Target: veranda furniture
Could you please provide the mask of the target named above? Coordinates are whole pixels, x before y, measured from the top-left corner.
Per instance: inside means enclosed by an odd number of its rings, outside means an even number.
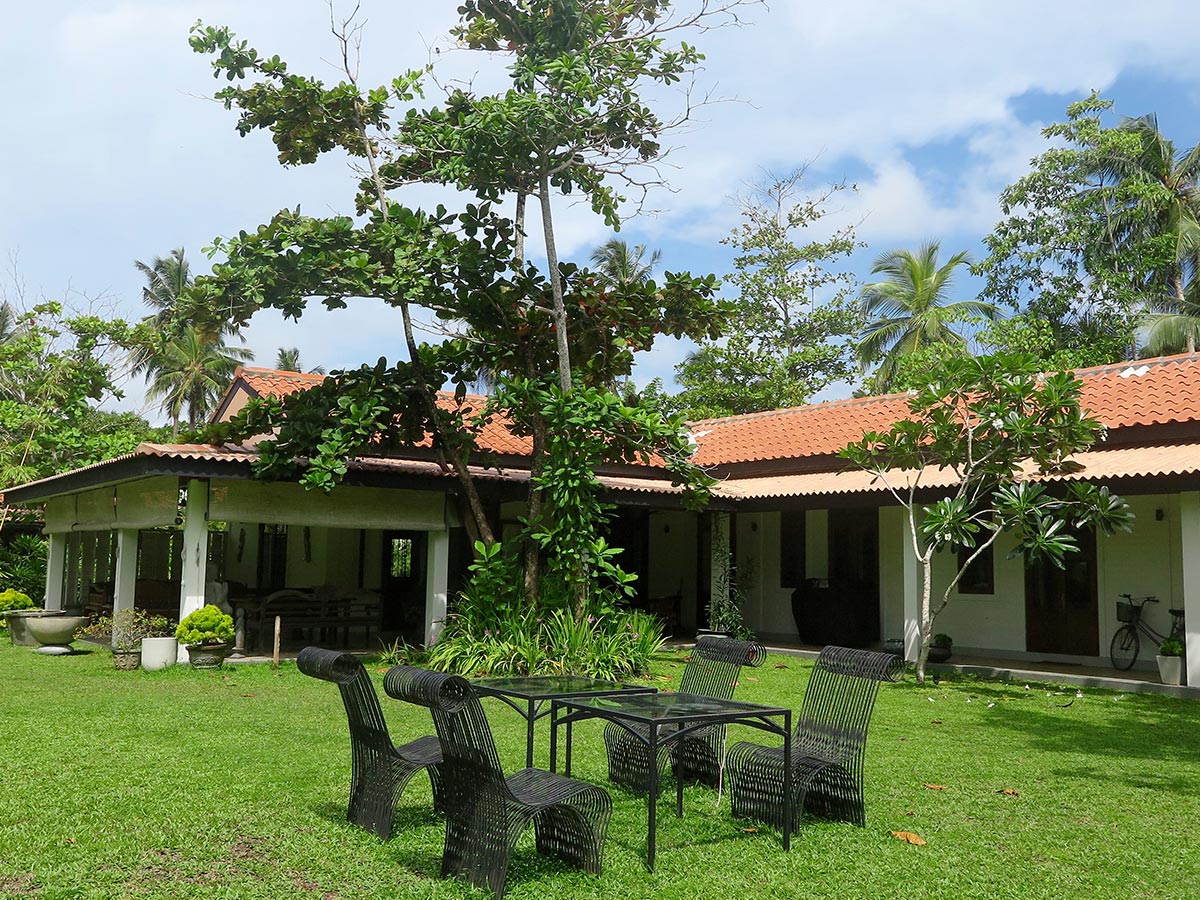
[[[549,702],[556,699],[591,696],[656,693],[657,687],[633,685],[576,675],[548,675],[539,676],[475,679],[471,683],[480,696],[497,698],[514,709],[525,718],[527,729],[526,767],[533,767],[534,727],[537,720],[549,714]]]
[[[348,719],[351,740],[352,760],[351,785],[347,819],[386,840],[390,837],[395,803],[412,777],[423,768],[427,771],[432,785],[435,809],[444,808],[444,784],[440,766],[442,757],[438,739],[431,734],[402,745],[393,745],[374,686],[361,661],[352,654],[307,646],[299,652],[297,666],[306,675],[338,684]]]
[[[587,718],[607,719],[606,739],[610,728],[621,729],[629,739],[642,745],[644,759],[656,759],[661,751],[696,740],[696,735],[723,732],[729,724],[748,725],[782,737],[781,755],[790,763],[791,748],[787,738],[791,730],[792,711],[786,708],[760,705],[729,699],[681,693],[660,693],[651,695],[614,696],[555,700],[551,708],[551,769],[557,769],[558,726]],[[660,781],[658,765],[648,768],[647,801],[647,866],[653,871],[656,852],[656,815]],[[684,778],[676,777],[676,816],[682,816]],[[567,738],[564,772],[569,775],[571,770],[571,740]],[[784,766],[785,788],[790,788],[790,766]],[[785,833],[782,840],[785,851],[790,849],[790,835]],[[785,790],[783,797],[790,797],[790,790]]]
[[[728,754],[728,775],[733,815],[784,827],[785,835],[798,828],[805,810],[820,817],[866,825],[863,792],[863,760],[868,729],[880,683],[897,679],[904,669],[904,661],[895,655],[833,646],[821,650],[806,691],[794,734],[789,742],[790,756],[780,749],[743,741],[733,746]]]
[[[761,667],[766,655],[765,648],[760,643],[713,636],[705,636],[698,639],[679,682],[679,693],[728,699],[732,697],[741,668],[745,666]],[[656,759],[660,768],[667,760],[648,756],[650,744],[645,733],[634,733],[629,724],[608,723],[604,735],[608,760],[609,780],[637,793],[646,791],[649,783],[650,759]],[[690,731],[686,739],[671,744],[671,761],[677,778],[695,780],[715,786],[719,780],[726,730],[722,724]]]
[[[490,888],[498,899],[503,895],[511,851],[521,833],[533,822],[538,852],[557,856],[589,872],[599,875],[605,838],[612,805],[606,790],[543,770],[528,767],[506,778],[501,768],[489,724],[476,693],[466,678],[397,665],[386,673],[384,683],[388,696],[430,708],[442,750],[441,774],[444,787],[443,803],[447,818],[442,876],[456,875],[479,887]]]

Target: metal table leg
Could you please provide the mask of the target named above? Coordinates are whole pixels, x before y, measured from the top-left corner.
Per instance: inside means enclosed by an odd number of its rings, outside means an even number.
[[[536,715],[536,702],[530,699],[526,717],[527,723],[527,747],[526,768],[533,768],[534,731]]]
[[[658,739],[658,723],[650,724],[649,735],[648,798],[648,813],[647,864],[650,871],[654,868],[656,844],[656,809],[659,787],[659,779],[657,761]]]
[[[791,721],[791,713],[789,710],[784,717],[784,818],[783,847],[785,851],[790,851],[793,803],[792,790],[792,768]]]

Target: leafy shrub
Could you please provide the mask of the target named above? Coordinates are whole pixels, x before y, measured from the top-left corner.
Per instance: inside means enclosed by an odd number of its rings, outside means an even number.
[[[34,608],[35,604],[27,594],[10,588],[0,593],[0,630],[6,629],[6,624],[2,617],[2,613],[12,610],[20,610]]]
[[[931,643],[931,646],[943,648],[952,648],[952,638],[948,634],[942,633],[938,633],[933,636]]]
[[[185,617],[176,629],[175,636],[179,642],[185,645],[224,643],[234,638],[234,625],[233,618],[214,605],[208,604]]]
[[[35,605],[40,606],[44,599],[46,568],[46,539],[35,534],[19,534],[6,543],[0,541],[0,583],[33,599]]]
[[[1184,645],[1179,639],[1167,639],[1160,644],[1159,651],[1159,655],[1166,657],[1179,657],[1184,655]]]
[[[172,620],[160,615],[152,615],[141,609],[118,609],[112,616],[101,616],[83,630],[83,634],[91,637],[110,640],[115,651],[130,651],[138,649],[143,639],[148,637],[169,636],[174,632],[175,626]]]

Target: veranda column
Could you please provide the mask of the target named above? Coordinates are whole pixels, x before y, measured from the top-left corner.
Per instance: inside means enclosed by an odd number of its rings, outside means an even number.
[[[123,529],[116,530],[117,544],[113,602],[113,610],[132,609],[135,603],[135,596],[138,560],[138,529]]]
[[[79,608],[80,551],[81,533],[72,532],[67,537],[66,560],[66,568],[63,586],[63,607],[73,610]]]
[[[45,587],[45,608],[49,610],[63,610],[64,575],[67,552],[67,534],[63,532],[56,532],[49,535],[46,578]]]
[[[914,552],[906,522],[903,532],[905,547],[902,556],[902,572],[904,623],[904,638],[905,660],[916,662],[920,652],[920,629],[922,572],[920,562]]]
[[[1181,492],[1180,497],[1181,552],[1186,633],[1186,683],[1193,686],[1200,686],[1200,492]]]
[[[204,606],[207,558],[208,554],[208,510],[209,486],[206,480],[190,479],[187,486],[187,497],[183,533],[183,548],[179,616],[181,621],[186,615]],[[187,662],[186,648],[180,645],[178,662]]]
[[[447,610],[447,606],[450,532],[447,530],[428,532],[427,549],[426,583],[427,589],[425,627],[425,642],[427,647],[435,644],[443,628]]]

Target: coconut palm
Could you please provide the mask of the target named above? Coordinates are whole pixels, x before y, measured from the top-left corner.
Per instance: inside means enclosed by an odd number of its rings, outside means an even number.
[[[642,284],[649,280],[654,269],[661,260],[662,254],[660,250],[648,251],[646,244],[639,244],[632,248],[626,241],[614,237],[599,246],[591,255],[591,261],[603,276],[617,287]]]
[[[877,365],[874,377],[874,389],[883,392],[889,390],[900,357],[915,350],[937,344],[965,345],[965,337],[949,326],[975,317],[993,319],[998,316],[998,309],[992,304],[976,300],[949,301],[948,294],[957,267],[971,264],[966,250],[955,254],[939,266],[939,242],[926,242],[918,251],[896,250],[880,256],[872,267],[872,273],[886,276],[884,280],[863,285],[860,295],[866,326],[855,348],[860,364],[864,366]]]
[[[222,340],[208,341],[194,328],[185,326],[175,334],[167,335],[156,349],[154,365],[150,372],[147,398],[161,401],[160,408],[171,417],[173,437],[177,437],[185,413],[189,429],[196,429],[213,408],[231,379],[237,367],[253,358],[253,354],[245,348],[225,346]]]
[[[1155,259],[1146,276],[1146,286],[1157,294],[1149,314],[1148,348],[1154,353],[1179,349],[1195,350],[1200,329],[1200,310],[1197,306],[1194,288],[1200,265],[1200,144],[1180,153],[1159,129],[1156,116],[1152,114],[1122,121],[1118,129],[1134,138],[1131,146],[1123,145],[1100,160],[1100,172],[1109,186],[1105,188],[1113,209],[1114,237],[1118,242],[1162,250],[1149,254]]]
[[[8,301],[2,301],[0,305],[0,344],[6,343],[18,335],[22,329],[19,315],[14,307]]]
[[[275,364],[275,368],[282,371],[297,372],[303,372],[301,365],[299,348],[281,348],[278,351]],[[306,371],[313,374],[326,374],[323,366],[316,366]]]

